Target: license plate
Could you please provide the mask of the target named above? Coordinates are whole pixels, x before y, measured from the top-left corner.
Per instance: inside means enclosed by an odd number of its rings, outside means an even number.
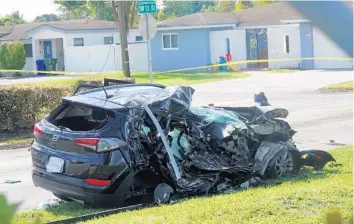
[[[54,157],[50,157],[48,162],[46,166],[46,171],[52,173],[62,173],[63,171],[64,164],[64,160],[60,158]]]

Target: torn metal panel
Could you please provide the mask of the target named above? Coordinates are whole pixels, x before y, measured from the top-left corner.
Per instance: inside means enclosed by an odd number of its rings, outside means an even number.
[[[286,118],[288,115],[288,110],[281,108],[265,107],[261,107],[260,109],[263,113],[261,116],[257,117],[253,123],[259,123],[268,122],[273,123],[275,118]]]
[[[172,149],[171,149],[166,137],[160,125],[156,119],[156,118],[150,109],[145,103],[143,106],[145,110],[153,122],[159,133],[162,141],[167,152],[175,175],[177,180],[179,180],[181,177],[180,171],[179,170],[174,156],[173,155]]]
[[[284,128],[278,121],[275,121],[271,123],[257,124],[251,124],[249,127],[252,129],[255,134],[264,135],[269,135],[276,132],[283,132]]]
[[[325,151],[319,150],[305,150],[300,152],[301,160],[303,166],[309,166],[313,167],[317,170],[321,170],[327,163],[332,161],[334,162],[336,161],[333,157],[332,155]]]
[[[291,139],[294,132],[286,121],[280,120],[287,117],[288,113],[287,109],[266,107],[260,108],[255,107],[249,108],[218,108],[190,106],[192,94],[194,90],[188,87],[179,87],[160,90],[151,95],[136,96],[126,105],[133,106],[130,123],[143,123],[142,127],[134,127],[158,145],[155,152],[162,175],[172,179],[177,192],[192,194],[232,191],[241,186],[246,187],[257,184],[260,180],[258,176],[265,176],[268,167],[272,165],[274,157],[280,153],[297,150]],[[127,132],[135,140],[139,133]],[[134,148],[143,147],[137,143],[130,143]],[[246,117],[239,115],[237,111],[247,112]],[[137,110],[141,105],[144,109]]]
[[[126,118],[125,127],[125,134],[126,142],[129,147],[129,152],[132,159],[132,160],[129,161],[133,164],[128,164],[132,167],[134,167],[140,165],[144,166],[147,162],[148,158],[147,159],[147,154],[142,145],[140,139],[140,130],[142,130],[141,124],[143,123],[143,112],[145,112],[141,109],[135,109],[133,110],[129,110],[128,114]]]
[[[191,102],[194,89],[190,87],[186,87],[182,86],[174,87],[160,88],[152,87],[146,86],[148,87],[141,87],[135,94],[131,94],[128,90],[122,89],[116,90],[116,95],[108,100],[125,107],[129,108],[133,108],[144,107],[144,104],[148,106],[152,112],[159,111],[168,111],[173,114],[178,115],[183,115],[188,108]]]

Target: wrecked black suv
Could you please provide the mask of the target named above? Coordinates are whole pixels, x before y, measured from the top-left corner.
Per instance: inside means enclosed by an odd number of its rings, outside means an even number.
[[[138,198],[158,198],[158,201],[168,201],[167,195],[185,196],[209,193],[230,192],[244,184],[254,184],[267,177],[280,177],[292,173],[297,173],[302,166],[307,165],[320,169],[329,161],[334,160],[330,154],[319,150],[298,151],[292,139],[295,132],[284,119],[288,114],[286,109],[263,107],[205,107],[193,106],[191,102],[194,89],[190,87],[167,87],[149,84],[126,84],[122,85],[95,88],[76,93],[72,96],[63,98],[62,104],[44,119],[35,125],[34,131],[35,139],[31,149],[33,165],[33,180],[35,185],[50,191],[63,200],[75,200],[97,206],[122,206]]]

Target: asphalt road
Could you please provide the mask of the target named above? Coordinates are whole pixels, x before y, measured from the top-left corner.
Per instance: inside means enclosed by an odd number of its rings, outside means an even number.
[[[353,93],[336,93],[326,94],[315,92],[316,89],[329,84],[353,80],[352,72],[305,71],[307,72],[281,73],[277,74],[264,72],[251,72],[252,76],[248,79],[232,80],[203,84],[195,85],[194,103],[202,105],[206,105],[210,103],[221,106],[236,106],[253,105],[253,97],[254,93],[262,91],[266,93],[270,103],[274,106],[286,108],[289,110],[288,120],[292,127],[298,131],[295,138],[299,148],[306,149],[316,148],[323,149],[328,149],[342,145],[353,145]],[[26,149],[20,150],[0,151],[0,192],[4,192],[10,202],[22,202],[21,206],[19,211],[33,208],[44,202],[55,198],[51,193],[33,186],[30,174],[31,165],[30,154]],[[11,184],[4,184],[4,180],[21,180],[21,183]],[[338,145],[329,144],[330,140],[334,140]]]

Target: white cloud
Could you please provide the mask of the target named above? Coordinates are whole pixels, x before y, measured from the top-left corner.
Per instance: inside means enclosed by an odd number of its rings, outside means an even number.
[[[3,16],[17,10],[21,13],[26,21],[30,21],[34,20],[37,15],[46,14],[57,13],[56,11],[58,7],[58,5],[54,4],[54,0],[1,0],[0,12],[0,16]]]

